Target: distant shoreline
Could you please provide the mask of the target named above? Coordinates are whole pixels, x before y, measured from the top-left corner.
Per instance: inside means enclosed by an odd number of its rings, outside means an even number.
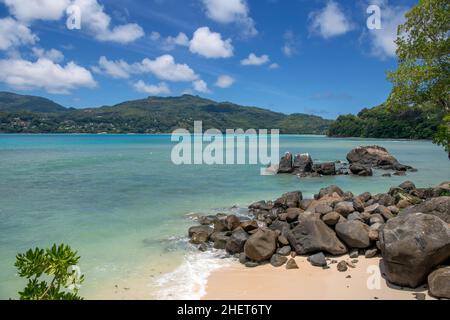
[[[64,136],[171,136],[173,133],[6,133],[0,132],[0,136]],[[349,140],[353,139],[364,140],[372,140],[401,141],[421,141],[432,142],[432,139],[418,139],[396,138],[377,138],[355,137],[338,137],[325,135],[315,134],[280,134],[280,136],[293,136],[291,137],[299,136],[322,137],[332,139],[340,139]]]

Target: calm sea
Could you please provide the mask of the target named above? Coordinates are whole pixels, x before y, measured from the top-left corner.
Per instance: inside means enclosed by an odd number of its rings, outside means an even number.
[[[88,298],[143,298],[198,297],[202,292],[206,273],[222,264],[204,254],[190,253],[185,237],[187,227],[192,223],[187,216],[192,212],[211,213],[236,210],[234,206],[243,207],[257,200],[274,198],[287,191],[300,190],[307,196],[311,196],[322,187],[333,184],[355,193],[366,191],[375,193],[387,191],[389,187],[410,179],[420,186],[431,186],[450,179],[450,166],[446,153],[440,148],[426,141],[367,140],[355,139],[332,139],[320,136],[282,136],[280,152],[310,153],[316,161],[344,160],[347,153],[353,148],[360,145],[377,144],[385,147],[402,162],[420,170],[416,173],[409,173],[407,177],[382,178],[379,171],[374,177],[364,178],[347,176],[301,179],[294,176],[260,176],[260,166],[174,166],[170,158],[173,144],[167,135],[0,135],[0,299],[17,298],[17,292],[26,283],[16,276],[14,267],[15,255],[33,246],[47,247],[55,243],[67,243],[77,250],[81,256],[80,267],[86,278],[81,294]]]

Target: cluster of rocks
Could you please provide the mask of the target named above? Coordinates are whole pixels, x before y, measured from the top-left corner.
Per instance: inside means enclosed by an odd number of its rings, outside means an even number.
[[[450,183],[446,182],[434,188],[418,188],[410,181],[390,189],[388,193],[373,195],[367,192],[359,195],[345,192],[335,185],[320,190],[313,199],[304,199],[300,191],[286,193],[274,201],[260,201],[249,205],[249,217],[220,214],[197,218],[200,225],[189,228],[189,236],[193,244],[197,245],[201,251],[212,248],[225,250],[248,267],[256,267],[262,264],[269,263],[276,267],[284,266],[288,269],[298,269],[295,259],[296,255],[306,256],[312,265],[328,269],[334,264],[339,271],[343,272],[355,267],[359,254],[372,258],[381,254],[383,260],[387,280],[396,285],[416,288],[428,281],[430,293],[435,297],[450,298]],[[342,256],[348,253],[353,260],[335,260],[329,256]]]
[[[360,176],[373,176],[373,168],[378,169],[394,171],[394,175],[404,176],[408,170],[413,172],[417,170],[409,166],[402,164],[384,148],[379,146],[363,146],[352,150],[347,156],[348,163],[339,161],[335,162],[317,163],[315,164],[309,154],[302,154],[294,155],[288,152],[280,160],[277,172],[279,174],[293,174],[302,177],[329,176],[354,174]],[[391,173],[387,173],[383,176],[391,176]]]

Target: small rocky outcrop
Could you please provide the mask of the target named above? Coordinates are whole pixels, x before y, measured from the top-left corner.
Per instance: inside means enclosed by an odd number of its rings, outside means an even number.
[[[310,155],[308,154],[301,154],[295,156],[293,162],[293,173],[296,174],[302,174],[309,173],[313,172],[313,161]]]
[[[380,232],[380,247],[382,254],[388,280],[393,284],[415,288],[424,283],[428,275],[432,269],[450,258],[450,229],[447,223],[435,216],[419,213],[414,213],[399,217],[389,220]]]
[[[360,176],[373,176],[373,172],[371,167],[367,165],[363,165],[359,163],[352,163],[349,168],[352,174]]]
[[[196,215],[191,218],[197,219],[199,225],[189,229],[188,234],[192,244],[202,251],[212,248],[224,250],[247,267],[252,268],[268,263],[276,267],[284,266],[288,269],[299,268],[294,259],[287,260],[298,255],[306,256],[312,265],[329,268],[325,254],[339,256],[349,252],[352,260],[363,254],[367,258],[372,258],[381,254],[386,276],[389,281],[400,286],[416,287],[429,281],[430,291],[437,297],[445,297],[448,287],[442,286],[442,281],[448,281],[448,272],[441,271],[434,273],[436,267],[448,267],[450,256],[450,233],[448,219],[449,212],[448,205],[450,197],[446,195],[450,187],[448,182],[429,188],[417,188],[413,182],[407,181],[385,193],[373,195],[367,192],[357,195],[347,192],[334,185],[322,189],[311,199],[304,199],[301,191],[288,192],[275,200],[255,202],[249,206],[248,215],[224,214],[210,215],[203,217]],[[354,260],[336,261],[338,270],[343,272],[356,266]]]
[[[402,164],[383,147],[374,145],[375,146],[362,146],[354,149],[349,152],[347,156],[347,159],[351,167],[358,168],[376,168],[386,170],[391,170],[403,172],[409,170],[413,170],[413,168]]]
[[[281,159],[279,164],[278,173],[292,173],[293,171],[293,157],[291,153],[286,153]]]

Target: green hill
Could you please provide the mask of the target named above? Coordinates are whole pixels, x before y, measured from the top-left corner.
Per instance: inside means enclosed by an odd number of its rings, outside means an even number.
[[[48,99],[40,97],[32,96],[27,96],[6,92],[0,92],[0,112],[17,112],[24,111],[44,113],[63,112],[67,110],[67,109],[60,105]]]
[[[329,127],[328,136],[333,137],[353,137],[376,138],[409,139],[432,139],[443,117],[442,111],[438,108],[431,105],[425,105],[410,107],[406,107],[401,110],[391,111],[387,109],[383,104],[374,108],[368,109],[364,109],[357,115],[345,115],[341,116]]]
[[[216,128],[221,130],[241,128],[245,129],[280,129],[282,133],[301,134],[325,134],[332,121],[323,119],[319,117],[301,114],[287,115],[256,107],[246,107],[228,102],[218,102],[191,95],[185,95],[178,97],[151,97],[144,99],[124,102],[113,106],[105,106],[100,108],[80,109],[50,108],[46,111],[41,107],[33,107],[12,109],[7,106],[14,105],[13,101],[8,102],[4,108],[0,107],[0,132],[17,133],[156,133],[168,133],[181,127],[193,131],[194,121],[203,121],[203,129]],[[23,96],[13,95],[21,102]]]

